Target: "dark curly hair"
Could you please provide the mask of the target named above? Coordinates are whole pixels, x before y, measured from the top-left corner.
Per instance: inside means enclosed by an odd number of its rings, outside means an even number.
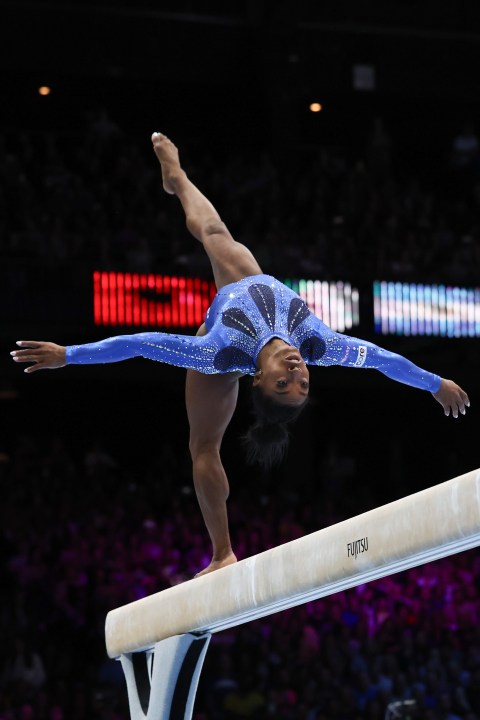
[[[293,406],[280,403],[268,396],[257,386],[252,386],[252,404],[256,419],[243,437],[243,441],[246,448],[247,460],[250,464],[259,463],[265,470],[280,463],[284,456],[288,447],[289,439],[288,424],[296,420],[308,403],[308,397],[301,406]]]

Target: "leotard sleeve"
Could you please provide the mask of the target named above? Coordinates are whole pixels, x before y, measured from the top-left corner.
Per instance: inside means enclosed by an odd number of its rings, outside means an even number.
[[[156,332],[149,332],[111,337],[97,342],[66,347],[66,364],[96,364],[113,363],[140,356],[146,358],[184,368],[194,369],[206,374],[212,374],[220,372],[213,365],[214,356],[217,349],[208,334],[204,336],[197,336],[179,335]]]
[[[386,350],[372,343],[344,335],[345,358],[341,364],[348,367],[371,369],[376,369],[391,379],[417,388],[436,393],[440,388],[441,380],[440,376],[421,368],[403,356],[399,354]]]
[[[319,320],[315,318],[313,345],[315,349],[314,356],[310,362],[319,365],[337,365],[354,368],[376,369],[391,379],[414,387],[436,393],[439,389],[441,384],[440,376],[425,370],[416,365],[402,355],[386,350],[370,342],[353,337],[334,332]]]

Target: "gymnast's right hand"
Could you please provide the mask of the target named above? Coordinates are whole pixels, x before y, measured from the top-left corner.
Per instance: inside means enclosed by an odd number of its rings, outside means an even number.
[[[62,367],[66,365],[66,347],[50,342],[34,341],[17,341],[16,345],[23,349],[13,350],[10,354],[15,362],[34,363],[25,369],[24,372],[29,373],[44,369],[54,369]]]

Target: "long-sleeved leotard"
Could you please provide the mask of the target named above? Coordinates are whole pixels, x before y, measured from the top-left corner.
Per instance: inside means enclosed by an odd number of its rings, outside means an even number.
[[[209,374],[240,372],[251,375],[255,373],[258,354],[272,338],[278,338],[297,348],[307,364],[323,366],[334,365],[378,370],[394,380],[435,393],[440,388],[441,377],[420,368],[402,356],[385,350],[369,342],[334,332],[310,311],[299,295],[271,276],[262,274],[248,277],[223,287],[217,294],[207,313],[205,320],[207,335],[195,336],[150,332],[119,336],[88,344],[68,346],[66,350],[67,364],[89,364],[117,362],[138,356]]]

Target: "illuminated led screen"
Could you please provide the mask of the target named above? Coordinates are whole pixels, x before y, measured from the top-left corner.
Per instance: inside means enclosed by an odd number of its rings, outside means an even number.
[[[437,285],[412,284],[395,282],[377,282],[373,284],[374,307],[374,322],[375,332],[383,334],[458,337],[480,337],[480,288],[471,289]]]
[[[341,332],[359,325],[359,292],[348,283],[340,282],[332,282],[316,280],[299,280],[285,279],[284,283],[300,295],[311,311],[334,331]]]
[[[95,271],[93,275],[94,321],[96,325],[111,326],[143,326],[169,328],[197,328],[203,323],[206,312],[216,293],[215,283],[197,278],[146,274]],[[340,332],[359,324],[359,293],[347,283],[312,280],[298,280],[286,279],[285,284],[299,294],[313,312],[333,329]]]
[[[149,274],[106,272],[96,271],[93,276],[94,306],[94,323],[98,325],[123,326],[134,326],[198,328],[203,322],[206,312],[216,293],[215,282],[194,278]]]

